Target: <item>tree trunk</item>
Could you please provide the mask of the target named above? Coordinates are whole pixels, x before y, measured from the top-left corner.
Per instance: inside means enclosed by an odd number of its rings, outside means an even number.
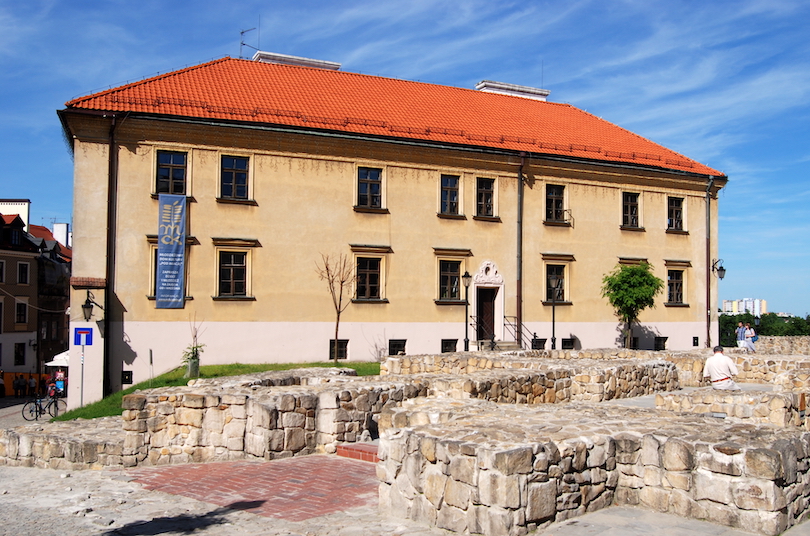
[[[340,313],[337,313],[336,316],[335,335],[334,339],[333,352],[334,365],[337,366],[338,364],[338,353],[339,341],[338,337],[339,329]]]
[[[632,322],[628,321],[626,324],[625,348],[630,349],[631,349],[632,345]]]

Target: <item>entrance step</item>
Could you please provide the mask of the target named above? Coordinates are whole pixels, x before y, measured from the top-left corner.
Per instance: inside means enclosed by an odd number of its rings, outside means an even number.
[[[514,341],[499,341],[495,340],[495,346],[493,350],[498,351],[517,351],[522,349],[518,343]],[[481,340],[477,342],[478,349],[483,351],[491,349],[491,340]]]
[[[373,443],[346,443],[337,445],[337,449],[336,453],[338,456],[375,463],[378,461],[377,453],[378,451],[378,445]]]

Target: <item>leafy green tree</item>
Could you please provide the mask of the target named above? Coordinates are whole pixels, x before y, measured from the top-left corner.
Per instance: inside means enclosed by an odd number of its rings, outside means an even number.
[[[646,308],[655,307],[654,299],[662,290],[664,286],[663,280],[657,277],[652,273],[653,267],[649,263],[643,262],[637,265],[619,265],[610,273],[603,276],[602,296],[608,299],[616,315],[625,325],[624,335],[625,339],[625,347],[630,347],[632,339],[632,324],[638,322],[639,315]]]

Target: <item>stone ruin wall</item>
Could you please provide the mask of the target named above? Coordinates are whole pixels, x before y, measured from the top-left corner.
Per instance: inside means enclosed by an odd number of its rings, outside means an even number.
[[[806,427],[805,418],[806,394],[797,392],[737,391],[720,391],[709,388],[703,388],[691,392],[657,393],[655,404],[657,408],[667,411],[683,413],[705,414],[724,419],[728,422],[741,423],[769,424],[781,427]]]
[[[585,405],[570,405],[540,416],[517,408],[512,410],[465,402],[450,407],[428,402],[421,405],[410,401],[407,408],[393,408],[381,418],[382,435],[378,468],[381,506],[393,516],[407,518],[455,532],[474,534],[521,535],[541,527],[613,505],[634,505],[769,535],[775,535],[806,518],[810,501],[810,434],[741,425],[730,431],[727,424],[695,416],[667,419],[668,424],[660,424],[660,414],[651,410],[591,414]],[[630,424],[621,432],[621,421],[646,421],[643,426]],[[547,423],[571,423],[568,430]]]
[[[788,355],[810,355],[810,336],[761,336],[755,344],[757,352],[763,354]]]

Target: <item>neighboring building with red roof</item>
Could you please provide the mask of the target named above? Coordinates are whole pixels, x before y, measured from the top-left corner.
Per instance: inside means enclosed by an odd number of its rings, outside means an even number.
[[[150,349],[155,357],[155,373],[177,366],[190,339],[189,323],[202,323],[203,363],[326,360],[334,343],[334,310],[326,286],[314,269],[323,254],[348,256],[356,278],[336,346],[351,360],[375,360],[390,352],[427,353],[463,349],[466,330],[472,350],[492,341],[525,345],[552,337],[552,309],[557,347],[607,347],[619,345],[616,317],[601,295],[601,278],[619,263],[650,262],[669,286],[657,309],[643,313],[638,345],[684,349],[716,339],[716,292],[711,266],[717,252],[717,191],[727,183],[724,174],[575,107],[546,101],[547,91],[486,81],[472,90],[338,71],[335,64],[258,52],[254,61],[224,58],[73,100],[58,112],[75,157],[74,303],[96,304],[91,321],[100,320],[106,336],[85,350],[92,371],[106,369],[107,391],[119,388],[121,371],[132,371],[136,382],[148,377]],[[158,220],[161,193],[185,198],[185,252],[182,269],[163,277]],[[99,377],[85,387],[85,402],[101,396]],[[184,294],[170,306],[162,290],[173,285]],[[462,284],[464,273],[471,274],[469,290]],[[556,295],[548,284],[560,280]]]

